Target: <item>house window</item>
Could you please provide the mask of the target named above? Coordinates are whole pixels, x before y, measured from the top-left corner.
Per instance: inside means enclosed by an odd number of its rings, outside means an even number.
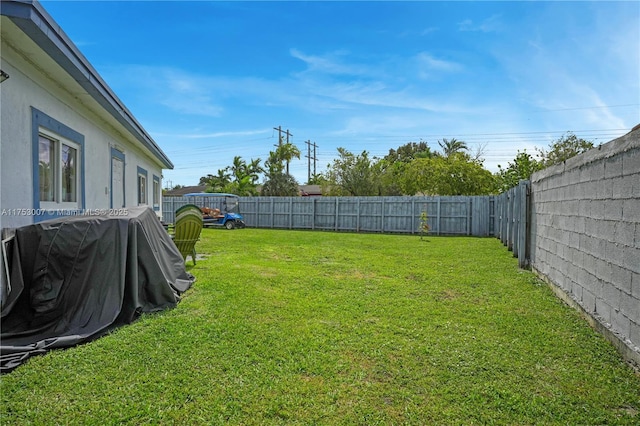
[[[160,184],[160,177],[153,175],[153,190],[152,194],[153,202],[153,209],[157,211],[160,210],[161,187]]]
[[[80,207],[78,189],[80,187],[79,176],[80,145],[48,132],[41,128],[38,137],[38,179],[40,208],[47,209],[76,209]]]
[[[144,205],[148,204],[147,193],[147,171],[138,166],[138,205]]]
[[[31,110],[32,116],[31,128],[32,144],[32,166],[33,208],[36,213],[33,221],[37,222],[54,217],[71,214],[85,209],[85,168],[84,135],[32,106]]]

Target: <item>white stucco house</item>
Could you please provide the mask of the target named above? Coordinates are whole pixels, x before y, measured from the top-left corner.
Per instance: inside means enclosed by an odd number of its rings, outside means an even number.
[[[1,0],[0,5],[0,68],[2,72],[0,86],[0,229],[18,227],[61,215],[97,210],[117,209],[145,205],[155,210],[158,216],[162,215],[161,189],[163,169],[172,169],[174,165],[114,93],[64,32],[37,1],[27,0],[9,1]]]

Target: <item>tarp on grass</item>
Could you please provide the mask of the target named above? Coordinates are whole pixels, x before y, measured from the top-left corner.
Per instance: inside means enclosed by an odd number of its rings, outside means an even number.
[[[67,347],[92,340],[119,326],[132,322],[142,313],[154,312],[173,307],[178,303],[180,294],[187,290],[196,279],[185,270],[183,258],[153,211],[143,207],[114,212],[121,214],[83,215],[54,219],[16,229],[8,265],[10,290],[1,311],[0,371],[5,374],[20,365],[31,356],[44,353],[52,349]]]

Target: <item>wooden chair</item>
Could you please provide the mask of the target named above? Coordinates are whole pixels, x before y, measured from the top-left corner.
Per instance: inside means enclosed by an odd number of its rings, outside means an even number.
[[[183,256],[185,263],[187,256],[191,255],[194,266],[196,263],[196,252],[195,247],[196,243],[199,239],[203,226],[203,222],[202,215],[199,208],[196,209],[198,210],[186,209],[181,212],[176,214],[175,226],[173,240],[178,249]]]
[[[197,206],[194,204],[185,204],[176,210],[175,215],[177,221],[177,216],[186,211],[194,211],[200,213],[201,213],[201,209]]]

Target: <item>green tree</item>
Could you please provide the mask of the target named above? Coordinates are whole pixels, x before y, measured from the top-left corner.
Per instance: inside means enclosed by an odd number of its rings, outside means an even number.
[[[265,179],[262,186],[261,195],[266,196],[294,196],[299,195],[299,185],[296,179],[289,174],[289,162],[297,153],[298,159],[300,153],[294,145],[287,143],[278,145],[275,151],[271,151],[269,158],[265,163],[266,168]]]
[[[541,161],[545,168],[546,167],[561,163],[570,158],[581,153],[585,152],[594,147],[593,142],[579,138],[574,134],[568,131],[566,134],[550,144],[548,150],[540,149],[537,150],[542,159]]]
[[[427,143],[423,141],[418,142],[410,142],[395,149],[390,149],[388,154],[382,159],[389,163],[402,162],[407,163],[416,158],[421,158],[430,157],[433,155]]]
[[[536,159],[524,150],[521,153],[519,150],[513,162],[509,162],[507,167],[505,168],[498,164],[499,171],[495,174],[498,190],[501,192],[505,191],[517,185],[522,180],[529,180],[534,172],[542,169],[544,166],[543,162]]]
[[[402,178],[401,183],[403,193],[409,195],[423,194],[428,195],[486,195],[496,192],[496,184],[494,176],[478,162],[473,160],[465,153],[450,153],[448,157],[437,156],[430,158],[420,158],[413,161],[409,164]]]
[[[300,159],[301,152],[296,146],[288,142],[284,143],[280,143],[276,149],[277,155],[285,162],[286,166],[286,174],[289,175],[289,165],[291,161],[295,158]]]
[[[251,176],[246,175],[241,178],[237,179],[230,183],[225,186],[222,192],[228,193],[235,194],[239,196],[254,196],[258,194],[257,188],[256,184],[252,182]]]
[[[231,175],[228,173],[229,167],[223,169],[219,169],[217,175],[208,175],[200,178],[199,185],[207,185],[207,192],[223,192],[225,187],[231,182]]]
[[[442,148],[442,155],[445,157],[449,157],[455,154],[459,153],[463,151],[468,151],[467,145],[464,141],[460,141],[454,138],[450,140],[444,138],[440,141],[438,141],[438,145]]]
[[[363,151],[360,155],[355,155],[344,148],[340,147],[338,150],[339,158],[334,159],[332,163],[328,165],[328,169],[325,175],[330,186],[328,191],[330,195],[369,196],[380,195],[380,186],[378,169],[375,165],[375,160],[370,158],[368,151]]]
[[[257,184],[259,179],[259,175],[265,171],[260,165],[261,159],[252,159],[249,164],[239,156],[235,156],[231,165],[223,169],[219,169],[217,175],[207,175],[200,178],[200,185],[208,185],[207,192],[224,192],[231,193],[242,196],[257,195]]]
[[[410,142],[401,146],[396,149],[390,149],[388,154],[380,160],[376,162],[374,166],[379,177],[380,195],[396,196],[403,195],[402,189],[400,183],[402,176],[405,172],[408,165],[414,160],[418,158],[429,158],[434,155],[425,141],[418,142]]]

